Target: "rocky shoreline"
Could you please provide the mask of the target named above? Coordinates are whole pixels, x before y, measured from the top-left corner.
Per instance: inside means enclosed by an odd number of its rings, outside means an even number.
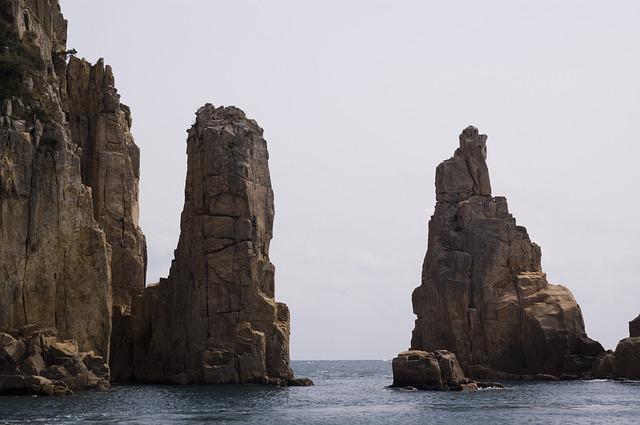
[[[289,344],[291,320],[288,305],[276,301],[275,268],[269,257],[275,211],[264,129],[237,107],[206,104],[199,108],[186,140],[187,174],[179,240],[167,278],[146,286],[147,246],[139,221],[140,151],[131,134],[132,111],[120,101],[112,68],[101,59],[92,65],[67,47],[67,25],[58,0],[0,0],[0,248],[0,395],[64,395],[83,390],[108,390],[112,383],[195,384],[255,384],[279,386],[311,386],[312,380],[295,377],[290,365]],[[435,169],[436,208],[429,222],[429,239],[420,284],[411,297],[416,318],[410,349],[393,360],[394,387],[444,391],[466,391],[499,386],[494,380],[640,379],[640,315],[629,323],[630,335],[609,352],[587,335],[580,307],[568,288],[549,283],[541,265],[541,249],[510,213],[505,197],[493,196],[487,164],[487,137],[471,126],[462,131],[455,154]]]

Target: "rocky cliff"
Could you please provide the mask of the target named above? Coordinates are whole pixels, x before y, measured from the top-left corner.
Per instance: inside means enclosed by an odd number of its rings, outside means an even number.
[[[130,306],[132,294],[140,292],[144,286],[145,252],[144,238],[138,227],[138,151],[129,132],[131,120],[128,108],[119,102],[111,70],[100,61],[94,66],[73,57],[67,64],[66,24],[57,1],[41,0],[0,0],[0,96],[3,100],[0,121],[0,304],[0,330],[29,329],[28,325],[55,329],[59,338],[76,340],[80,351],[94,350],[107,359],[109,355],[113,301]]]
[[[455,353],[465,371],[475,378],[521,378],[544,374],[556,376],[566,375],[577,376],[587,373],[596,357],[604,351],[600,344],[587,337],[581,311],[572,294],[566,287],[549,284],[541,268],[541,251],[538,245],[532,243],[525,228],[518,225],[509,211],[505,197],[493,197],[486,160],[486,136],[479,134],[476,128],[468,127],[459,136],[459,146],[453,157],[441,163],[436,170],[436,207],[429,223],[428,247],[423,266],[422,283],[413,293],[413,309],[417,317],[411,343],[412,349],[430,351],[445,349]]]
[[[122,318],[124,336],[128,325],[132,330],[132,367],[118,367],[118,377],[149,382],[189,383],[246,383],[299,384],[304,382],[294,380],[289,364],[289,312],[286,305],[275,301],[273,264],[268,260],[274,213],[273,196],[268,165],[267,145],[261,128],[236,107],[215,107],[208,104],[198,110],[195,123],[188,132],[185,202],[181,218],[181,233],[168,278],[146,289],[143,296],[134,301],[133,316]]]

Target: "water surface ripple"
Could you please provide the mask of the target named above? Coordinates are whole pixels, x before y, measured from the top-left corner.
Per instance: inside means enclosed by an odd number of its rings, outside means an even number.
[[[635,424],[640,423],[640,383],[627,383],[608,381],[507,383],[505,390],[486,390],[470,393],[440,392],[409,392],[386,388],[391,383],[391,363],[383,361],[300,361],[292,363],[297,375],[313,379],[317,386],[284,388],[253,386],[117,386],[109,393],[86,392],[67,397],[0,397],[0,424],[57,424],[80,423],[105,424],[309,424],[434,424],[438,423],[473,424],[513,423],[518,424]]]

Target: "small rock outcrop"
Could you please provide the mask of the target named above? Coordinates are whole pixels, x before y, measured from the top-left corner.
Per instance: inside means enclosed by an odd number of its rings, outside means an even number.
[[[621,340],[617,345],[615,351],[608,351],[597,359],[594,365],[593,371],[593,375],[598,378],[611,378],[637,380],[640,379],[640,337],[638,327],[640,324],[640,315],[629,323],[629,330],[630,336]]]
[[[93,352],[80,352],[76,340],[58,340],[56,329],[37,329],[31,325],[9,334],[0,332],[0,395],[65,395],[81,389],[94,389],[105,390],[109,388],[109,369],[102,357]]]
[[[286,305],[275,301],[274,267],[268,258],[274,215],[273,195],[268,166],[267,145],[261,128],[236,107],[216,107],[208,104],[198,110],[195,123],[188,132],[185,202],[181,218],[181,233],[168,278],[146,288],[143,295],[134,300],[132,316],[122,312],[122,335],[131,335],[131,367],[124,363],[117,366],[122,372],[113,375],[125,380],[187,384],[268,383],[276,385],[304,385],[311,381],[294,380],[289,364],[289,311]]]
[[[584,376],[590,372],[595,360],[604,350],[600,344],[586,336],[581,310],[567,287],[549,284],[541,268],[541,251],[539,245],[532,243],[525,228],[518,225],[508,209],[506,198],[491,196],[491,188],[486,159],[486,136],[479,134],[475,127],[467,127],[460,136],[458,148],[452,158],[441,163],[436,170],[436,207],[429,223],[428,247],[423,266],[422,283],[413,293],[413,309],[417,317],[411,343],[412,350],[448,350],[456,354],[464,371],[472,377],[485,379],[498,378],[523,379],[534,378]]]
[[[478,386],[476,382],[465,376],[454,353],[444,350],[439,350],[431,352],[416,350],[412,350],[399,353],[392,361],[393,379],[392,387],[411,387],[419,390],[446,391],[477,390]]]
[[[619,378],[636,380],[640,379],[640,337],[629,337],[620,341],[617,345],[615,351],[615,375]]]

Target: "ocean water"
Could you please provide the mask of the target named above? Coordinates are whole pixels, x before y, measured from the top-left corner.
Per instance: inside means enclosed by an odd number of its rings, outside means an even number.
[[[507,383],[506,390],[491,389],[468,393],[450,392],[411,392],[387,388],[392,379],[390,361],[300,361],[292,363],[297,376],[312,378],[317,386],[283,388],[252,386],[117,386],[109,393],[86,392],[66,397],[0,397],[0,424],[65,424],[70,423],[115,424],[172,424],[177,423],[200,424],[433,424],[511,424],[640,424],[640,383],[607,381]]]

